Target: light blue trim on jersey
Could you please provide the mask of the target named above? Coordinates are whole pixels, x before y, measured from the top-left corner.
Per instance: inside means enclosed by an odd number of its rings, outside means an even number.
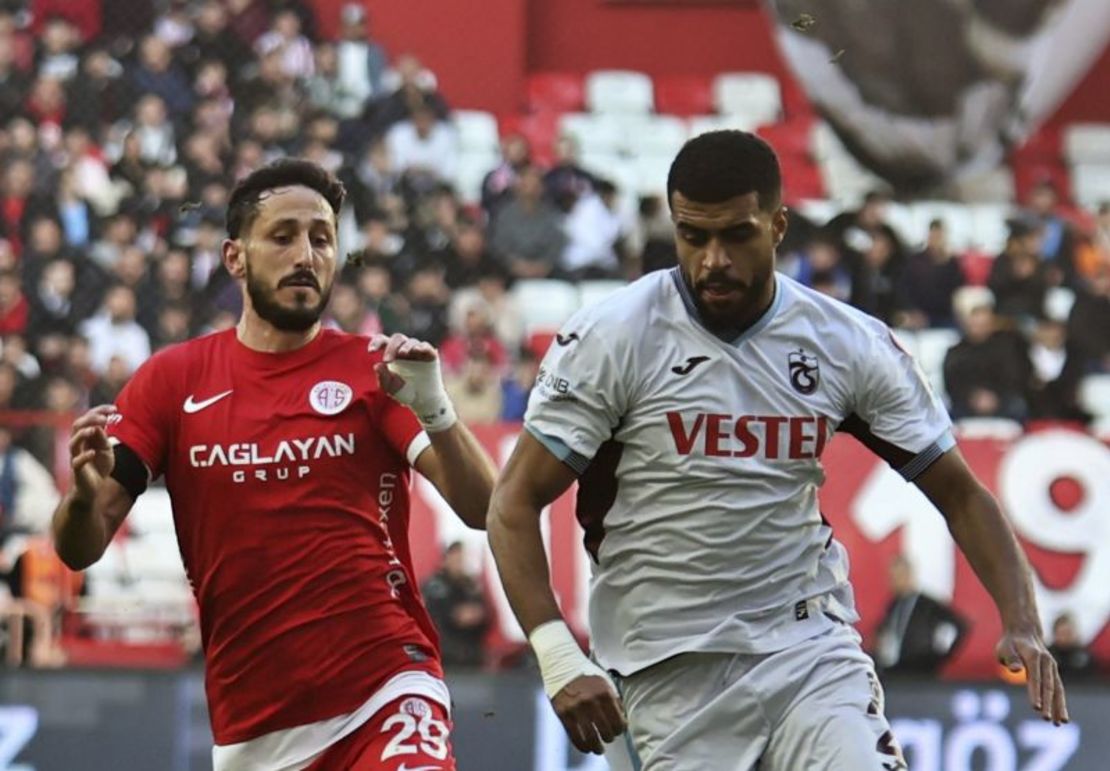
[[[738,346],[751,338],[767,327],[780,310],[783,300],[783,294],[777,274],[773,274],[772,278],[774,282],[774,295],[771,305],[757,321],[749,327],[735,336],[715,332],[706,325],[699,313],[693,297],[682,276],[680,268],[672,268],[672,278],[678,290],[681,299],[689,314],[697,323],[719,339],[734,346]]]
[[[579,475],[583,474],[589,465],[591,459],[574,451],[562,440],[557,437],[547,435],[525,424],[524,428],[530,434],[556,457]]]
[[[956,440],[950,428],[939,438],[919,453],[898,471],[907,481],[912,481],[944,454],[956,446]]]

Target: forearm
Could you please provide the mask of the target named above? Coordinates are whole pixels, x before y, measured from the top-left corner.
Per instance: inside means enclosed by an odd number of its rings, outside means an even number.
[[[55,550],[65,565],[75,571],[83,570],[97,561],[103,554],[107,547],[111,537],[105,517],[95,515],[95,504],[78,500],[71,490],[63,498],[54,512],[52,526]]]
[[[447,430],[428,433],[432,447],[440,460],[442,494],[455,511],[468,526],[479,529],[486,529],[486,517],[497,472],[492,460],[470,430],[461,421],[457,421]]]
[[[982,486],[976,485],[964,498],[947,513],[948,526],[954,538],[981,582],[992,596],[1007,629],[1040,629],[1030,567],[1017,539],[994,498]]]
[[[501,580],[511,607],[526,636],[543,623],[563,619],[550,584],[548,564],[540,527],[540,507],[512,500],[510,496],[499,493],[493,499],[488,520],[489,540]]]

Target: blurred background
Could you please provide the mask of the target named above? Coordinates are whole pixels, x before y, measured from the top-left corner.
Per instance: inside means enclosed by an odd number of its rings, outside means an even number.
[[[339,174],[350,192],[340,227],[344,260],[326,322],[351,333],[403,332],[438,344],[455,405],[499,462],[512,448],[538,363],[563,319],[640,275],[676,264],[664,184],[671,159],[688,136],[724,126],[758,131],[780,152],[792,227],[778,257],[780,271],[888,322],[952,412],[966,458],[1003,503],[1035,567],[1042,619],[1070,686],[1072,724],[1056,730],[1034,719],[1020,687],[992,659],[999,628],[993,609],[926,499],[849,438],[829,444],[821,506],[850,552],[865,641],[885,677],[889,712],[913,770],[1106,769],[1110,699],[1110,68],[1110,5],[1103,0],[929,0],[895,4],[878,0],[638,0],[422,0],[0,0],[0,770],[210,769],[210,747],[195,610],[178,554],[167,494],[156,486],[144,494],[105,559],[80,576],[67,572],[52,554],[47,523],[68,478],[67,426],[86,407],[110,401],[153,350],[235,323],[240,291],[219,263],[225,202],[235,180],[278,156],[306,156]],[[417,480],[412,529],[417,569],[441,634],[454,697],[459,768],[489,771],[603,771],[604,762],[571,751],[544,699],[522,637],[497,586],[483,534],[464,530],[425,480]],[[572,625],[586,642],[585,599],[589,568],[569,498],[551,507],[552,577]]]

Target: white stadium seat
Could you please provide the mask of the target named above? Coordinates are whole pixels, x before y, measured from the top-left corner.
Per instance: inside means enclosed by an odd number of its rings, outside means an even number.
[[[456,129],[460,149],[464,152],[468,151],[499,152],[499,136],[497,120],[493,114],[487,112],[474,110],[457,110],[452,113],[452,121]]]
[[[467,203],[477,203],[481,197],[481,187],[486,175],[496,167],[500,161],[500,156],[496,153],[470,151],[461,153],[458,157],[454,176],[452,182],[461,199]]]
[[[573,138],[577,144],[580,152],[591,151],[607,151],[618,152],[623,142],[619,124],[610,116],[585,113],[567,113],[560,117],[560,133]]]
[[[960,334],[954,330],[946,329],[924,329],[917,332],[917,352],[916,359],[927,379],[937,393],[946,399],[946,390],[944,386],[943,371],[944,360],[948,350],[960,341]]]
[[[1110,374],[1096,374],[1084,377],[1080,384],[1079,393],[1079,404],[1087,411],[1100,420],[1110,420]]]
[[[1061,322],[1066,322],[1076,299],[1075,291],[1066,287],[1050,287],[1046,294],[1044,304],[1044,313],[1049,318]]]
[[[652,80],[649,76],[640,72],[620,70],[603,70],[590,73],[585,80],[586,105],[592,112],[600,114],[649,114],[653,109],[654,104]]]
[[[667,179],[674,156],[668,155],[642,155],[632,160],[636,170],[637,184],[636,191],[639,196],[658,195],[665,197]]]
[[[1063,133],[1063,147],[1064,155],[1071,164],[1097,163],[1110,163],[1110,123],[1078,123],[1067,126]]]
[[[1006,223],[1013,213],[1013,207],[1009,204],[998,204],[983,203],[966,205],[972,217],[972,247],[992,255],[1000,253],[1004,248],[1008,235],[1009,229]]]
[[[162,535],[175,535],[175,530],[172,509],[168,491],[163,487],[151,487],[137,500],[128,517],[127,522],[131,531],[139,535],[157,534]]]
[[[643,154],[675,156],[690,136],[690,132],[686,122],[674,116],[656,115],[647,116],[618,116],[618,122],[623,138],[621,149],[629,155],[634,156]]]
[[[176,538],[168,535],[148,535],[143,537],[133,536],[124,543],[124,554],[126,569],[130,577],[135,580],[150,578],[165,580],[185,580],[185,574]]]
[[[599,150],[590,148],[581,150],[577,157],[577,162],[584,170],[603,178],[607,178],[612,169],[625,162],[623,157],[615,151],[608,149]]]
[[[552,279],[526,279],[515,282],[511,291],[516,307],[520,309],[527,335],[539,331],[552,331],[559,328],[578,308],[580,301],[578,291],[574,285],[564,281]]]
[[[927,235],[929,223],[935,219],[941,220],[947,229],[949,247],[957,252],[963,252],[971,246],[974,239],[974,225],[973,216],[965,205],[942,201],[919,201],[908,205],[912,216],[912,236],[906,240],[911,246],[923,244]]]
[[[1086,163],[1073,166],[1071,174],[1074,197],[1081,205],[1094,208],[1110,199],[1110,162],[1106,163]]]
[[[740,116],[756,125],[775,123],[780,119],[782,111],[781,89],[775,76],[766,73],[734,72],[720,74],[714,79],[713,86],[714,103],[718,112],[722,114]]]
[[[713,131],[732,129],[737,129],[749,131],[754,130],[758,124],[742,116],[732,115],[714,115],[705,115],[693,116],[689,119],[690,135],[692,137]]]

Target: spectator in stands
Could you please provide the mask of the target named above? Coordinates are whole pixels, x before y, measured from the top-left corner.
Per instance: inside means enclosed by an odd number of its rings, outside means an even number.
[[[107,366],[99,377],[89,393],[88,400],[90,404],[113,404],[134,370],[121,355],[113,355],[108,362]]]
[[[51,150],[55,149],[63,126],[67,121],[68,109],[65,87],[60,79],[49,77],[39,77],[33,82],[23,112],[35,122],[39,129],[40,141],[45,149]]]
[[[1110,266],[1106,266],[1094,275],[1086,287],[1079,290],[1067,322],[1067,335],[1088,371],[1110,373],[1110,329]]]
[[[68,81],[76,75],[80,61],[77,53],[81,45],[81,38],[77,29],[69,20],[62,17],[54,17],[47,20],[37,41],[39,45],[36,54],[36,73],[38,77],[53,79],[62,82]]]
[[[499,265],[491,251],[487,249],[485,232],[480,223],[465,215],[458,219],[450,244],[435,255],[435,259],[446,267],[445,279],[449,288],[453,290],[475,285],[480,277],[498,269]]]
[[[141,161],[148,166],[166,166],[174,164],[177,158],[176,137],[174,126],[167,113],[165,103],[158,95],[148,94],[139,99],[134,110],[134,118],[133,131],[139,142]]]
[[[67,85],[68,120],[83,126],[95,137],[102,127],[116,122],[130,111],[133,97],[122,77],[124,68],[103,48],[93,48],[84,55],[79,72]]]
[[[1046,276],[1050,284],[1074,283],[1076,241],[1073,229],[1069,222],[1060,215],[1059,193],[1051,180],[1045,179],[1037,183],[1030,189],[1027,202],[1027,210],[1029,219],[1038,226],[1041,234],[1038,245],[1038,256],[1047,264]]]
[[[191,40],[194,34],[194,28],[188,0],[169,0],[168,6],[156,20],[153,29],[153,34],[168,45],[172,49],[177,49],[186,44]]]
[[[563,221],[563,228],[568,238],[559,262],[562,274],[571,280],[616,278],[620,275],[620,263],[617,253],[617,246],[623,234],[623,222],[619,214],[607,205],[601,193],[615,189],[607,181],[597,180],[593,188],[582,191],[570,207]]]
[[[28,73],[19,68],[16,63],[14,41],[11,35],[0,35],[0,116],[12,116],[17,114],[23,106],[30,88],[30,78]]]
[[[578,160],[580,149],[576,139],[570,135],[562,135],[556,141],[554,147],[555,160],[552,166],[546,173],[543,180],[545,193],[548,200],[564,213],[568,212],[581,195],[594,189],[596,182],[594,176],[580,166]]]
[[[386,95],[383,81],[388,65],[388,58],[382,46],[373,40],[370,34],[366,8],[360,3],[347,3],[341,8],[339,39],[335,46],[338,78],[344,98],[338,113],[342,118],[353,118],[359,115],[367,101]]]
[[[136,321],[136,299],[133,291],[124,285],[115,285],[108,289],[101,310],[81,325],[80,333],[89,340],[92,369],[98,374],[104,374],[113,356],[120,356],[127,364],[132,372],[150,356],[151,350],[149,335]]]
[[[801,252],[786,256],[779,269],[803,284],[844,302],[848,301],[852,294],[852,279],[850,270],[845,266],[839,239],[830,233],[818,232],[810,240]]]
[[[380,260],[371,260],[364,263],[354,271],[354,281],[369,313],[373,316],[376,326],[385,334],[391,334],[400,330],[408,312],[403,303],[392,291],[392,276],[387,263]]]
[[[1023,218],[1009,221],[1009,232],[1004,250],[994,261],[987,284],[995,296],[997,313],[1019,320],[1032,320],[1043,316],[1044,303],[1049,284],[1046,267],[1040,255],[1044,229],[1037,223]]]
[[[492,310],[482,299],[474,297],[466,307],[460,309],[462,316],[461,324],[455,326],[440,348],[440,356],[445,372],[459,372],[464,368],[469,358],[476,358],[492,366],[498,375],[503,372],[508,362],[508,356],[504,346],[498,338],[492,325]]]
[[[185,73],[173,62],[171,50],[166,43],[153,35],[148,35],[141,41],[138,64],[131,70],[130,77],[133,88],[140,94],[156,96],[160,98],[165,108],[174,120],[185,119],[194,102],[193,92]]]
[[[542,172],[536,166],[528,166],[520,172],[511,201],[501,209],[492,223],[491,245],[495,254],[506,264],[512,275],[521,278],[545,278],[552,274],[567,240],[562,228],[559,212],[544,200]]]
[[[527,139],[519,134],[510,134],[501,139],[501,158],[499,164],[484,177],[481,190],[481,204],[488,217],[492,219],[503,204],[511,200],[512,191],[521,170],[531,164],[531,152]]]
[[[15,443],[12,430],[0,423],[0,552],[6,553],[8,565],[12,564],[16,557],[8,547],[11,539],[20,535],[48,533],[52,513],[60,497],[53,478],[47,469],[26,450]],[[0,566],[6,559],[0,555]]]
[[[22,291],[20,278],[18,274],[11,270],[0,272],[0,335],[21,334],[26,332],[30,311],[30,306]]]
[[[1028,412],[1025,395],[1030,376],[1030,368],[1026,342],[1021,335],[999,325],[994,314],[993,295],[983,287],[964,287],[955,294],[954,302],[957,318],[963,331],[963,338],[947,352],[944,362],[944,383],[952,404],[951,409],[953,418],[982,417],[1002,417],[1023,421]]]
[[[47,194],[35,189],[35,170],[31,162],[25,158],[14,158],[7,164],[0,187],[0,231],[12,245],[14,253],[18,256],[22,253],[24,244],[31,221],[38,216],[55,216],[55,206],[51,197]]]
[[[636,223],[632,233],[630,248],[634,255],[639,255],[639,273],[644,274],[657,270],[673,268],[678,264],[677,253],[674,242],[674,226],[662,196],[658,195],[648,195],[640,198]],[[780,262],[786,259],[785,255],[780,258]]]
[[[419,59],[410,54],[403,54],[395,62],[394,69],[398,82],[395,89],[385,97],[368,101],[362,120],[367,124],[368,132],[373,138],[384,135],[395,123],[411,118],[417,107],[429,107],[439,120],[446,120],[450,114],[447,103],[438,92],[434,75],[423,67]]]
[[[948,244],[947,229],[942,220],[935,219],[930,222],[925,247],[920,251],[910,256],[898,281],[897,291],[899,310],[894,319],[898,326],[913,329],[928,327],[950,327],[954,325],[952,298],[957,289],[964,284],[964,277],[959,264]]]
[[[11,411],[22,408],[24,404],[22,389],[23,381],[17,369],[9,363],[0,360],[0,412]]]
[[[956,652],[967,630],[967,621],[949,606],[921,592],[916,583],[912,564],[905,556],[899,555],[890,564],[890,584],[893,596],[885,611],[876,634],[875,660],[881,673],[885,674],[934,676],[948,659]]]
[[[226,0],[226,6],[229,14],[228,25],[243,46],[250,50],[256,42],[267,30],[270,25],[270,14],[263,0]]]
[[[464,548],[461,542],[454,542],[445,549],[441,568],[420,587],[430,615],[439,633],[443,664],[448,668],[480,667],[484,662],[484,637],[491,624],[491,611],[480,583],[466,568]]]
[[[36,357],[29,352],[26,336],[19,334],[9,334],[0,339],[0,359],[9,363],[19,372],[21,376],[29,380],[36,378],[41,374],[41,369]]]
[[[349,333],[369,336],[382,332],[376,316],[368,311],[356,287],[346,283],[337,282],[334,286],[325,321],[327,325]]]
[[[522,346],[517,360],[508,373],[502,380],[502,405],[501,420],[518,422],[523,420],[531,390],[538,374],[539,360],[536,353],[529,346]]]
[[[1067,680],[1079,678],[1093,674],[1097,671],[1094,658],[1080,640],[1074,616],[1069,611],[1056,616],[1052,626],[1052,642],[1048,649],[1056,660],[1061,675]]]
[[[434,263],[417,264],[408,280],[405,294],[408,304],[407,316],[401,321],[401,331],[406,335],[429,342],[439,348],[448,331],[448,306],[450,298],[450,291],[444,281],[442,268]]]
[[[826,231],[838,240],[845,264],[852,274],[853,285],[858,282],[866,264],[865,255],[876,237],[884,236],[891,250],[890,262],[896,265],[901,263],[905,250],[901,240],[887,220],[888,195],[880,191],[872,191],[866,195],[859,209],[846,211],[832,218],[825,227]]]
[[[170,302],[159,305],[156,326],[152,334],[152,344],[156,351],[170,345],[188,340],[193,335],[193,312],[191,307],[188,303],[180,302]]]
[[[497,338],[509,350],[516,350],[521,346],[524,336],[524,323],[521,312],[512,296],[508,291],[506,269],[500,264],[489,265],[477,277],[476,283],[472,286],[455,290],[452,300],[450,316],[453,326],[458,327],[462,325],[466,309],[478,300],[488,309]]]
[[[445,389],[455,405],[460,420],[472,425],[479,424],[492,424],[498,421],[502,412],[501,368],[497,367],[485,354],[479,351],[469,351],[460,368],[454,372],[444,374]]]
[[[1032,334],[1029,349],[1031,377],[1028,400],[1030,419],[1065,420],[1085,422],[1091,418],[1078,405],[1078,389],[1084,370],[1082,358],[1072,346],[1068,344],[1065,323],[1061,320],[1046,317],[1038,321]]]
[[[139,228],[135,214],[130,211],[120,211],[106,221],[100,238],[93,245],[89,253],[91,259],[106,272],[110,272],[124,250],[135,243],[139,233]]]
[[[77,287],[76,274],[73,263],[64,259],[55,259],[46,264],[42,271],[30,300],[29,333],[37,336],[52,333],[72,334],[76,329],[78,322],[83,320],[80,303],[93,293],[87,293],[83,290],[79,295],[75,293]]]
[[[228,26],[228,11],[224,4],[218,0],[205,0],[200,6],[195,18],[195,29],[191,40],[180,48],[177,53],[179,58],[191,72],[195,73],[204,62],[218,61],[224,64],[234,80],[238,78],[244,68],[251,60],[251,50],[242,44]]]
[[[430,180],[424,183],[417,182],[418,187],[428,190],[435,181],[449,180],[453,178],[458,159],[457,137],[453,127],[448,123],[439,119],[433,107],[425,103],[420,103],[412,107],[412,118],[399,121],[393,126],[385,137],[392,168],[410,178]]]
[[[275,51],[280,57],[281,67],[288,78],[298,81],[304,81],[311,77],[314,71],[314,59],[312,45],[301,31],[301,20],[297,13],[291,10],[280,10],[274,16],[269,30],[258,38],[255,47],[262,58]]]
[[[852,284],[852,295],[849,301],[853,306],[889,324],[893,317],[897,304],[896,287],[904,267],[903,257],[896,244],[883,229],[878,229],[871,233],[870,242],[863,251]]]

